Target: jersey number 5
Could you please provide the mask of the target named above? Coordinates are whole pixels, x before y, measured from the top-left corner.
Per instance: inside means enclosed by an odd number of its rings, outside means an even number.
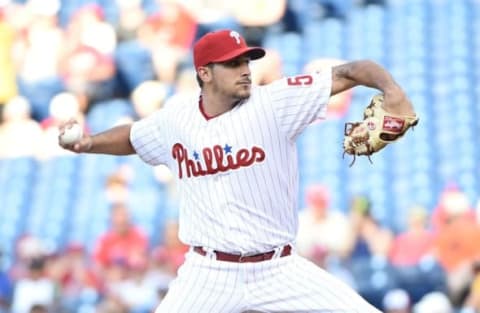
[[[311,85],[313,81],[313,77],[310,75],[299,75],[301,76],[289,77],[287,80],[287,84],[290,86],[307,85]]]

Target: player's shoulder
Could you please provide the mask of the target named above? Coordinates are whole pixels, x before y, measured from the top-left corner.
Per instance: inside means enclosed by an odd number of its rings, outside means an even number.
[[[273,94],[278,94],[276,93],[281,92],[288,89],[288,86],[286,81],[287,77],[281,77],[266,84],[258,85],[253,85],[252,88],[251,94],[253,99],[258,98],[262,98],[266,96],[268,97]]]
[[[277,79],[266,84],[258,85],[252,85],[251,93],[254,95],[261,94],[267,92],[272,89],[279,88],[283,83],[284,85],[285,77],[283,77],[278,79]]]
[[[259,93],[264,92],[280,92],[285,90],[289,90],[302,89],[310,86],[328,84],[331,79],[331,68],[326,68],[324,69],[291,75],[285,76],[272,81],[268,84],[257,86],[256,87]]]

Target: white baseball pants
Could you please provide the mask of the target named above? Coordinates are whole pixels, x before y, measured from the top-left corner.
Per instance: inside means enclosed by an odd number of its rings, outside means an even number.
[[[291,312],[300,313],[304,312],[333,313],[379,313],[381,312],[369,304],[347,285],[311,262],[295,253],[289,256],[275,258],[271,260],[253,263],[235,263],[215,260],[215,255],[204,256],[192,251],[188,251],[185,262],[179,269],[178,275],[171,284],[167,294],[154,313],[216,313]]]

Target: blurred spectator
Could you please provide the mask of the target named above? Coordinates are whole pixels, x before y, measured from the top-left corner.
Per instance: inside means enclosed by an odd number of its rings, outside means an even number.
[[[63,52],[64,44],[64,33],[57,23],[57,15],[60,5],[60,0],[28,0],[24,6],[16,8],[15,15],[20,21],[16,22],[17,34],[12,51],[17,69],[17,81],[20,93],[28,99],[31,105],[32,116],[37,120],[43,119],[48,113],[48,104],[54,94],[63,90],[63,85],[60,79],[59,72],[59,64]]]
[[[423,297],[414,307],[414,313],[454,313],[453,307],[450,301],[446,295],[440,292],[431,292]]]
[[[165,165],[161,164],[162,165],[155,166],[154,169],[154,175],[156,180],[161,184],[167,187],[167,193],[169,198],[174,201],[178,200],[177,197],[177,191],[175,187],[175,177],[173,173],[169,167]]]
[[[448,225],[452,216],[462,216],[468,219],[475,220],[475,213],[470,203],[468,198],[465,193],[460,190],[457,186],[453,185],[449,185],[442,191],[438,199],[438,203],[434,209],[431,217],[433,229],[435,231],[440,231],[444,226]]]
[[[67,26],[67,46],[66,44],[67,54],[72,51],[76,50],[80,47],[88,47],[102,55],[112,55],[116,47],[116,35],[114,27],[105,20],[105,13],[102,7],[94,3],[89,4],[86,4],[74,12]]]
[[[134,313],[148,313],[159,304],[159,299],[157,295],[157,286],[147,277],[148,263],[145,255],[137,255],[136,259],[131,261],[126,271],[126,274],[124,278],[116,284],[110,286],[109,293],[109,297],[114,298],[131,312]]]
[[[195,37],[198,39],[209,31],[221,29],[238,29],[238,23],[231,13],[231,3],[223,0],[190,0],[182,2],[185,7],[198,24],[197,32]]]
[[[287,1],[283,0],[269,1],[271,0],[244,0],[242,1],[238,1],[232,2],[232,14],[242,27],[241,31],[245,39],[249,45],[256,46],[261,46],[268,26],[278,23],[282,19],[285,14],[287,6]]]
[[[167,249],[162,246],[158,246],[153,249],[149,258],[149,267],[148,272],[146,275],[146,280],[148,280],[150,285],[154,286],[157,293],[158,300],[161,301],[166,294],[168,290],[170,282],[174,279],[176,275],[175,266],[173,266]]]
[[[350,259],[368,259],[373,256],[387,259],[390,252],[393,238],[392,232],[378,223],[372,215],[370,200],[363,196],[356,196],[352,198],[350,206],[350,216],[351,226],[354,232],[350,254]]]
[[[328,251],[324,248],[320,246],[315,246],[309,257],[309,260],[333,275],[354,289],[357,289],[357,283],[354,277],[349,268],[346,267],[343,261],[336,255],[332,254],[328,254]]]
[[[116,96],[116,85],[115,76],[116,70],[114,58],[110,55],[101,53],[91,47],[85,46],[80,46],[71,52],[64,60],[61,67],[61,75],[67,90],[76,93],[85,94],[88,100],[88,109],[95,103],[111,99]]]
[[[27,156],[36,156],[40,150],[42,131],[39,124],[31,118],[31,109],[29,101],[25,98],[21,96],[16,96],[6,103],[3,114],[4,121],[0,126],[0,158],[7,158]]]
[[[45,257],[48,253],[46,246],[43,241],[34,236],[30,235],[23,235],[17,240],[15,248],[15,261],[14,265],[10,269],[10,276],[14,282],[28,276],[30,264],[31,264],[32,260]]]
[[[390,260],[394,265],[401,266],[411,266],[419,264],[423,257],[427,256],[432,254],[434,234],[427,228],[427,222],[428,214],[425,208],[419,206],[415,206],[410,208],[408,216],[407,227],[405,231],[395,236],[390,254]]]
[[[107,267],[118,262],[124,263],[128,267],[139,255],[143,255],[147,253],[148,245],[148,239],[144,232],[134,225],[128,209],[125,204],[115,203],[111,209],[111,228],[99,238],[96,244],[94,254],[94,258],[96,265],[100,267],[101,273]]]
[[[185,253],[188,251],[188,246],[182,243],[179,238],[178,233],[179,235],[179,225],[177,220],[170,220],[165,223],[165,232],[163,244],[169,257],[171,261],[173,271],[175,274],[181,264],[185,263],[184,262]]]
[[[394,289],[388,291],[385,295],[383,299],[383,308],[385,313],[411,313],[411,302],[409,294],[405,290],[401,289]]]
[[[450,190],[444,193],[440,199],[439,207],[443,209],[443,213],[442,218],[438,224],[434,244],[435,253],[441,264],[447,272],[447,278],[450,296],[454,304],[457,305],[463,301],[472,276],[472,265],[476,258],[480,256],[480,227],[472,217],[472,211],[467,196],[462,192],[458,190]]]
[[[151,52],[146,45],[138,40],[133,39],[129,41],[120,43],[115,52],[115,60],[117,68],[117,80],[119,84],[119,88],[122,90],[121,95],[126,98],[130,96],[134,89],[138,87],[143,81],[155,80],[157,75],[154,67]]]
[[[184,4],[179,1],[163,0],[158,1],[160,7],[157,13],[155,13],[148,18],[147,22],[153,30],[158,41],[173,47],[179,48],[186,52],[191,46],[194,40],[196,31],[196,21],[187,9]]]
[[[66,31],[65,51],[60,64],[60,71],[62,79],[67,89],[72,92],[87,95],[89,105],[114,98],[117,94],[116,69],[114,57],[114,53],[117,46],[115,30],[112,25],[106,22],[105,19],[103,8],[95,4],[88,4],[76,11],[69,22]]]
[[[150,16],[143,25],[139,28],[138,39],[144,46],[148,48],[151,54],[157,78],[163,82],[170,84],[174,82],[178,66],[187,56],[195,36],[197,24],[195,20],[188,10],[182,4],[169,1],[160,1],[160,10],[155,14]]]
[[[268,0],[246,0],[244,1],[232,3],[232,14],[242,26],[251,27],[265,27],[277,23],[284,16],[287,4],[285,0],[270,1]]]
[[[159,81],[145,81],[136,87],[132,93],[131,98],[135,111],[137,114],[138,118],[143,118],[151,114],[162,107],[167,97],[167,93],[168,91],[167,86]]]
[[[127,310],[126,305],[122,301],[122,299],[119,299],[115,291],[122,282],[127,278],[128,274],[129,267],[126,261],[122,259],[112,261],[108,266],[103,269],[102,276],[103,280],[102,293],[102,297],[100,301],[100,307],[110,308],[117,307],[118,311],[123,310]]]
[[[41,121],[41,125],[43,129],[47,130],[51,128],[56,128],[60,122],[68,120],[73,118],[80,123],[84,125],[85,119],[83,112],[87,109],[86,99],[80,95],[77,95],[70,92],[62,92],[54,96],[49,104],[49,117]]]
[[[116,26],[116,30],[117,36],[119,41],[127,41],[135,39],[138,28],[140,27],[147,17],[147,12],[143,9],[142,4],[142,0],[117,0],[116,2],[118,5],[119,11],[119,15],[118,22]]]
[[[297,237],[297,243],[298,253],[310,258],[317,247],[325,248],[327,255],[334,255],[341,258],[345,257],[348,251],[352,234],[348,220],[341,212],[330,207],[330,191],[323,185],[315,184],[307,187],[306,192],[306,201],[307,207],[300,212],[299,217],[299,229]]]
[[[271,49],[266,50],[266,54],[263,58],[256,60],[251,63],[252,79],[252,83],[258,85],[263,85],[268,84],[282,77],[283,76],[282,61],[280,54],[276,51]]]
[[[125,165],[117,168],[117,170],[108,176],[105,183],[105,194],[107,202],[112,206],[117,205],[123,205],[127,203],[129,198],[130,192],[129,182],[132,174],[130,173],[131,169],[129,166]]]
[[[173,220],[166,222],[163,236],[163,243],[153,248],[151,252],[149,266],[144,278],[146,284],[155,290],[156,294],[156,298],[159,303],[167,293],[170,282],[175,278],[178,269],[183,262],[189,247],[183,244],[178,237],[178,222]]]
[[[42,147],[39,156],[41,158],[48,158],[61,155],[72,154],[72,153],[61,148],[58,143],[58,125],[62,122],[74,118],[84,128],[84,132],[89,132],[85,124],[85,117],[83,113],[86,104],[82,102],[81,98],[69,92],[63,92],[54,96],[50,102],[49,107],[49,116],[45,119],[42,120],[40,124],[43,129],[43,134]]]
[[[58,76],[58,66],[63,47],[63,30],[57,25],[57,13],[60,7],[60,0],[28,0],[24,9],[27,15],[27,23],[16,38],[14,54],[16,58],[19,76],[25,81],[30,83],[44,81]]]
[[[56,300],[56,286],[53,280],[47,277],[45,272],[46,258],[44,257],[31,259],[28,270],[29,271],[27,276],[16,281],[14,289],[12,305],[12,313],[29,313],[33,306],[39,304],[53,308]]]
[[[16,73],[11,51],[15,34],[13,27],[6,21],[5,14],[1,8],[0,11],[0,83],[0,122],[2,119],[2,105],[4,104],[17,94],[16,77]]]
[[[180,240],[178,236],[178,228],[179,226],[177,221],[172,220],[165,223],[165,228],[163,238],[163,243],[159,246],[155,248],[153,253],[154,257],[163,262],[165,266],[164,267],[172,274],[176,274],[177,270],[184,261],[185,254],[188,250],[188,246],[184,245]]]
[[[114,299],[106,299],[100,303],[97,307],[95,312],[98,313],[130,313],[126,307]]]
[[[99,292],[101,287],[101,283],[99,279],[95,274],[89,263],[87,252],[82,244],[70,243],[65,250],[50,261],[50,265],[49,276],[56,282],[59,288],[60,307],[68,312],[73,312],[87,302],[94,302],[99,296]]]
[[[187,94],[191,94],[195,92],[200,92],[198,84],[196,80],[196,72],[193,66],[187,66],[185,67],[181,67],[177,73],[174,86],[175,92],[172,96],[179,95]]]

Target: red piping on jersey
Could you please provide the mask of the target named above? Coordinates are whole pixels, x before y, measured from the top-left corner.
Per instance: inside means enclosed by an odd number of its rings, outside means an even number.
[[[214,118],[219,115],[212,116],[209,116],[205,111],[203,105],[202,95],[201,97],[200,95],[199,100],[199,108],[201,113],[207,121]]]

